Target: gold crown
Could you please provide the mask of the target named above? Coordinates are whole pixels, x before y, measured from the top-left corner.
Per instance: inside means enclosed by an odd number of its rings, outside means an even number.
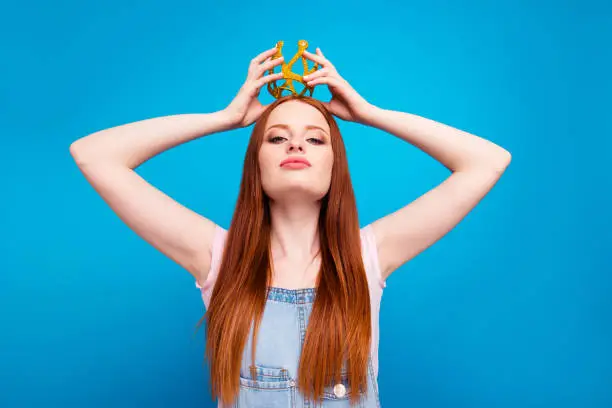
[[[281,66],[281,71],[285,82],[280,86],[276,85],[277,80],[268,83],[267,89],[273,97],[277,99],[282,96],[283,90],[288,90],[294,95],[303,96],[308,90],[311,97],[314,91],[314,87],[307,86],[303,79],[303,76],[310,74],[319,68],[319,64],[315,63],[313,68],[309,70],[307,60],[302,54],[304,50],[306,50],[308,46],[308,42],[305,40],[298,40],[298,50],[291,60],[288,62],[283,62]],[[303,64],[303,75],[299,75],[291,71],[292,66],[301,56]],[[272,57],[272,59],[276,59],[282,56],[282,48],[284,44],[284,41],[278,41],[276,45],[277,51]],[[299,94],[295,89],[293,83],[294,80],[301,83],[305,86]],[[268,74],[274,74],[274,67],[268,71]]]

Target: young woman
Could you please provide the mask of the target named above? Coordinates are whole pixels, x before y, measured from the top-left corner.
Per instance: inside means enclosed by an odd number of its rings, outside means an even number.
[[[277,49],[271,48],[252,59],[246,81],[233,101],[224,109],[215,113],[176,115],[149,119],[100,131],[75,141],[69,149],[83,174],[101,196],[134,231],[193,275],[206,309],[207,334],[206,355],[210,363],[212,396],[224,407],[380,407],[378,388],[378,314],[383,289],[390,274],[445,235],[489,192],[511,161],[509,152],[485,139],[422,117],[375,107],[358,94],[320,51],[303,55],[323,68],[304,78],[309,86],[326,84],[334,97],[327,103],[308,97],[286,96],[265,107],[256,99],[261,87],[282,75],[264,73],[283,61],[270,58]],[[180,205],[140,177],[133,169],[152,157],[172,147],[209,134],[247,126],[255,122],[244,163],[244,171],[234,216],[228,230]],[[343,140],[334,117],[379,128],[414,145],[443,163],[453,173],[441,184],[404,207],[360,229]]]

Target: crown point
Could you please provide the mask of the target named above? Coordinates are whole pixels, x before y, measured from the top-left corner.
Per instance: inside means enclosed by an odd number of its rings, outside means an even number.
[[[312,98],[313,92],[313,87],[308,86],[302,75],[292,72],[292,65],[296,62],[298,58],[302,57],[304,75],[310,74],[318,69],[318,64],[315,63],[315,65],[312,69],[308,69],[306,60],[302,54],[305,52],[309,42],[305,40],[298,40],[298,50],[289,63],[283,62],[281,66],[281,72],[276,75],[273,82],[268,85],[268,89],[271,95],[277,99],[282,96],[282,92],[285,90],[294,95],[300,96],[304,95],[307,90]],[[275,54],[276,58],[281,57],[281,50],[285,41],[279,40],[277,43],[277,53]],[[294,87],[293,82],[294,81],[302,83],[305,86],[299,94]],[[281,86],[276,85],[276,81],[282,79],[286,80]]]

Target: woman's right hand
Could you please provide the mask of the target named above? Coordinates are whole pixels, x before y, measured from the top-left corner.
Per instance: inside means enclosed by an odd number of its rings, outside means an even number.
[[[268,105],[262,105],[258,99],[260,88],[269,82],[283,78],[282,72],[276,74],[262,75],[267,71],[283,62],[283,57],[278,58],[271,60],[272,55],[276,52],[277,48],[275,47],[264,52],[253,59],[250,64],[246,80],[233,100],[224,110],[225,113],[231,122],[233,127],[244,127],[248,126],[258,119],[265,110]]]

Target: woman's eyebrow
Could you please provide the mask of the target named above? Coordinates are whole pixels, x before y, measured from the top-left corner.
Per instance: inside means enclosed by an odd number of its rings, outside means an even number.
[[[307,125],[304,127],[308,130],[310,130],[315,129],[320,130],[328,136],[329,136],[327,132],[322,128],[318,126],[314,125]],[[266,132],[271,129],[276,127],[288,130],[289,128],[290,127],[286,124],[277,124],[270,126],[266,131]]]

